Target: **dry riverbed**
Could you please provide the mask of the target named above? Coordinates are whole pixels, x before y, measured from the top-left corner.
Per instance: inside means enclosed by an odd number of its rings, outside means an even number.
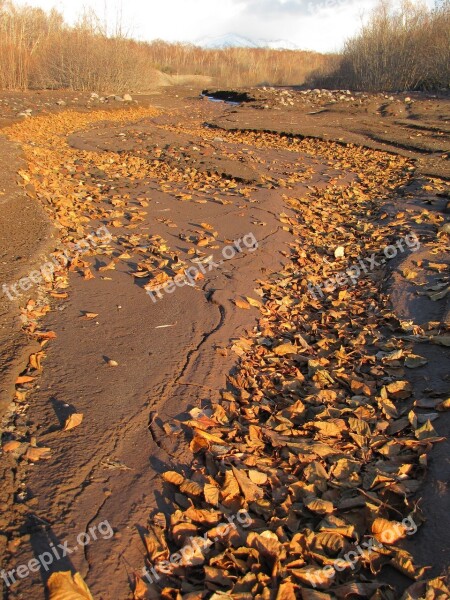
[[[87,599],[80,576],[97,600],[161,598],[239,598],[327,600],[356,597],[387,600],[448,597],[444,579],[448,566],[449,325],[448,100],[419,95],[409,98],[275,90],[247,90],[249,101],[239,106],[209,101],[190,89],[180,87],[129,102],[56,94],[4,97],[2,149],[16,152],[6,176],[2,208],[3,253],[2,344],[9,354],[3,370],[2,474],[0,539],[4,600],[57,597],[65,588]],[[30,561],[46,555],[49,565],[33,569]],[[18,118],[32,103],[35,116]],[[24,225],[16,227],[19,202]]]

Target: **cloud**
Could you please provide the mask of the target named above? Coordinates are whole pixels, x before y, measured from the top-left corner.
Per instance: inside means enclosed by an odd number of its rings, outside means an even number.
[[[188,41],[193,42],[206,37],[216,37],[232,33],[251,39],[277,40],[281,39],[296,44],[299,48],[323,51],[336,51],[341,48],[345,39],[355,34],[360,28],[362,16],[367,17],[377,0],[151,0],[83,0],[82,4],[70,0],[16,0],[16,1],[46,8],[57,7],[72,23],[84,6],[93,8],[102,19],[106,16],[112,25],[118,14],[122,14],[125,30],[142,40],[163,39],[170,41]],[[435,0],[424,0],[429,4]]]
[[[280,18],[305,15],[309,13],[309,0],[247,0],[245,3],[245,13],[253,15],[260,15],[264,17],[275,17]],[[314,3],[320,4],[321,0],[312,0],[313,5]]]

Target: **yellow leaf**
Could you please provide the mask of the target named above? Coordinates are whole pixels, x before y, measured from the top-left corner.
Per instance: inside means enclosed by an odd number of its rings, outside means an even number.
[[[108,270],[113,270],[116,268],[116,264],[114,260],[113,260],[109,263],[99,268],[98,270],[102,272]]]
[[[298,348],[291,343],[286,343],[278,346],[274,349],[274,353],[278,356],[284,356],[288,354],[296,354],[298,350]]]
[[[381,518],[377,518],[372,524],[372,528],[371,529],[375,539],[382,543],[389,544],[393,544],[397,541],[405,536],[407,529],[402,523]]]
[[[163,472],[162,476],[164,480],[177,486],[181,486],[184,481],[184,477],[178,473],[174,471],[168,471],[164,473]]]
[[[50,459],[51,449],[47,447],[29,447],[24,457],[32,462],[37,462],[42,459]]]
[[[239,308],[248,310],[250,309],[250,305],[249,303],[245,301],[240,299],[237,299],[233,301],[235,305]]]
[[[256,307],[258,308],[262,306],[261,302],[250,297],[246,297],[247,302],[252,306]]]
[[[51,575],[48,580],[47,585],[49,593],[49,600],[94,600],[87,586],[79,573],[72,574],[72,573],[68,571],[66,572],[56,572]]]
[[[42,368],[41,363],[42,359],[45,355],[46,354],[42,351],[38,352],[30,355],[29,360],[29,366],[34,369],[40,371]]]
[[[68,431],[80,425],[83,420],[83,414],[81,413],[72,413],[66,420],[63,429],[63,431]]]

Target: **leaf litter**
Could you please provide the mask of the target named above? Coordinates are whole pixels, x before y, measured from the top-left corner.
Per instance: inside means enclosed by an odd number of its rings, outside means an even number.
[[[399,184],[409,180],[407,160],[353,147],[344,148],[311,140],[301,140],[302,151],[328,156],[334,167],[350,169],[359,175],[350,184],[329,186],[325,191],[311,186],[309,197],[284,196],[298,218],[287,221],[296,239],[286,268],[260,283],[261,302],[233,300],[238,308],[259,307],[260,317],[256,330],[235,348],[239,356],[238,368],[228,379],[228,388],[221,401],[200,412],[194,408],[189,421],[182,423],[195,458],[189,477],[182,471],[167,471],[162,478],[173,488],[174,512],[169,518],[159,512],[149,526],[158,521],[157,545],[147,546],[148,563],[153,566],[200,535],[209,541],[207,549],[192,561],[171,565],[162,586],[148,585],[146,594],[139,581],[140,597],[284,600],[296,598],[330,600],[359,596],[373,600],[398,600],[397,592],[383,580],[383,568],[388,564],[414,581],[423,579],[426,572],[400,544],[411,533],[405,523],[423,524],[423,517],[414,496],[424,479],[426,458],[433,444],[442,440],[436,433],[428,416],[410,410],[414,403],[410,383],[402,378],[403,368],[421,368],[427,361],[413,352],[414,335],[410,341],[394,337],[403,326],[380,291],[377,272],[340,292],[326,291],[320,298],[310,296],[307,283],[323,280],[365,256],[382,256],[383,248],[394,239],[410,232],[405,213],[398,214],[394,224],[376,224],[380,197],[388,198]],[[429,599],[445,598],[446,586],[440,578],[411,585],[402,598],[417,597],[419,588]],[[226,136],[255,145],[282,145],[277,135],[234,132]],[[239,522],[222,537],[216,535],[218,525],[239,512],[246,511],[252,521],[245,528]],[[355,552],[362,542],[372,539],[378,542],[370,551]],[[441,339],[431,323],[426,336]],[[325,573],[324,567],[335,565],[338,558],[342,567]],[[350,551],[357,555],[357,561],[345,559]]]
[[[157,591],[161,598],[210,598],[312,599],[331,600],[356,596],[380,600],[395,600],[395,592],[377,578],[387,563],[415,580],[425,573],[397,543],[407,535],[401,523],[406,516],[421,524],[420,510],[412,499],[424,476],[424,460],[438,438],[429,418],[423,424],[415,413],[405,418],[414,402],[409,384],[391,371],[403,355],[406,368],[420,368],[426,360],[412,353],[413,338],[385,336],[385,329],[401,333],[403,323],[389,310],[375,278],[364,277],[356,287],[312,298],[306,284],[326,279],[364,254],[382,256],[382,248],[393,239],[393,225],[376,225],[377,199],[386,196],[409,177],[409,164],[405,159],[359,148],[261,133],[223,132],[226,139],[260,148],[281,148],[327,159],[330,167],[354,173],[352,182],[340,183],[338,177],[325,190],[310,185],[308,198],[288,194],[291,185],[302,178],[276,182],[285,189],[284,202],[297,213],[295,219],[280,214],[280,220],[295,237],[289,262],[281,272],[260,283],[261,301],[235,299],[236,306],[258,308],[261,313],[257,329],[240,347],[238,371],[229,377],[229,390],[204,414],[193,409],[190,421],[182,426],[190,431],[190,448],[196,458],[189,478],[175,471],[164,473],[165,482],[174,488],[177,509],[170,518],[156,514],[144,539],[149,561],[167,560],[171,548],[182,548],[192,537],[205,536],[213,543],[206,553],[196,552],[190,562],[173,568],[164,588]],[[108,214],[98,203],[102,191],[88,183],[62,136],[97,121],[101,115],[66,114],[39,118],[10,128],[9,135],[24,145],[31,172],[21,174],[25,185],[33,181],[39,198],[57,224],[64,244],[75,244],[87,234],[86,225],[91,219],[107,218],[108,227],[133,229],[142,216],[134,214],[126,225],[122,219],[126,198],[114,197]],[[187,189],[196,194],[233,190],[237,184],[190,169],[173,173],[165,163],[128,155],[118,161],[106,153],[101,167],[108,176],[142,179],[149,175],[159,178],[163,192]],[[147,290],[182,272],[185,267],[160,236],[145,241],[139,233],[117,238],[124,251],[114,258],[107,242],[89,253],[105,257],[101,271],[116,269],[119,261],[141,253],[143,261],[134,277],[150,277]],[[49,581],[50,598],[91,598],[79,574],[55,573]],[[44,347],[56,334],[38,330],[38,322],[51,306],[30,301],[23,311],[25,330]],[[372,535],[385,544],[325,578],[322,570]],[[413,584],[403,598],[443,598],[447,590],[441,578]],[[29,367],[16,381],[19,402],[31,387],[45,354],[41,351],[31,355]],[[252,522],[247,529],[238,524],[217,538],[217,524],[241,510],[247,510]],[[56,298],[66,298],[67,270],[62,267],[46,283],[47,291]],[[89,261],[77,258],[67,268],[88,280],[95,277]],[[202,247],[214,241],[213,227],[204,222],[193,244]],[[51,449],[25,444],[25,457],[32,461],[48,458]],[[65,172],[51,168],[56,147],[66,161],[67,171],[79,181],[78,189]],[[137,575],[134,597],[158,597]],[[430,327],[423,335],[432,342],[448,346],[448,337]],[[397,236],[409,232],[403,212],[398,214],[394,224]],[[108,120],[127,121],[131,111],[104,114]],[[98,165],[99,155],[83,151],[83,163]],[[192,193],[178,192],[180,202],[195,201]],[[429,222],[432,217],[425,210],[417,222]],[[436,406],[436,410],[449,410],[447,399]],[[430,263],[428,268],[441,272],[443,265]],[[149,112],[133,111],[133,117],[145,117]],[[17,441],[7,451],[16,451],[23,445]],[[123,468],[109,461],[104,468]],[[205,140],[215,133],[201,130]],[[85,313],[84,319],[96,318],[96,313]],[[266,177],[267,188],[277,185]],[[311,584],[311,575],[318,584],[315,590]]]

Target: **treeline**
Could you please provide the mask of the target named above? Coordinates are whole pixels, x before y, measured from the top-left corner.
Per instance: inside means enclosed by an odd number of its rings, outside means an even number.
[[[362,28],[358,35],[346,42],[338,68],[332,73],[313,74],[308,83],[313,86],[340,88],[347,87],[357,90],[376,91],[380,90],[391,91],[448,89],[450,85],[450,0],[438,0],[435,7],[431,9],[422,4],[417,4],[407,0],[403,1],[399,8],[395,8],[388,0],[382,0],[374,10],[368,22]]]
[[[213,77],[217,85],[232,86],[255,85],[265,83],[275,85],[289,85],[300,84],[315,70],[329,71],[334,64],[332,57],[318,53],[236,48],[223,50],[206,50],[190,45],[168,43],[160,41],[151,43],[137,42],[121,34],[108,35],[99,19],[92,13],[85,14],[75,26],[69,26],[55,9],[48,13],[38,8],[14,5],[10,0],[0,0],[0,89],[19,90],[42,88],[58,88],[85,91],[119,92],[124,91],[144,91],[151,88],[161,79],[160,72],[170,75],[199,75]]]
[[[283,85],[307,85],[311,87],[346,88],[371,91],[381,90],[448,89],[450,82],[450,0],[439,0],[434,9],[405,0],[399,8],[393,8],[389,0],[382,0],[358,35],[347,41],[340,56],[303,51],[234,48],[222,50],[207,50],[192,45],[167,43],[162,41],[148,43],[135,41],[122,34],[119,27],[114,35],[108,35],[100,20],[92,13],[85,14],[75,26],[69,26],[58,11],[46,12],[38,8],[14,5],[10,0],[0,0],[0,89],[17,90],[48,88],[119,93],[125,91],[146,91],[165,79],[167,83],[177,80],[176,76],[202,75],[212,77],[216,86]]]
[[[310,74],[317,70],[323,70],[328,73],[332,71],[338,63],[336,55],[325,54],[309,51],[275,50],[260,48],[232,48],[215,50],[203,49],[192,45],[178,44],[170,44],[162,41],[158,41],[148,45],[150,56],[155,67],[164,73],[175,75],[204,75],[212,77],[217,85],[226,86],[281,85],[302,85]]]

